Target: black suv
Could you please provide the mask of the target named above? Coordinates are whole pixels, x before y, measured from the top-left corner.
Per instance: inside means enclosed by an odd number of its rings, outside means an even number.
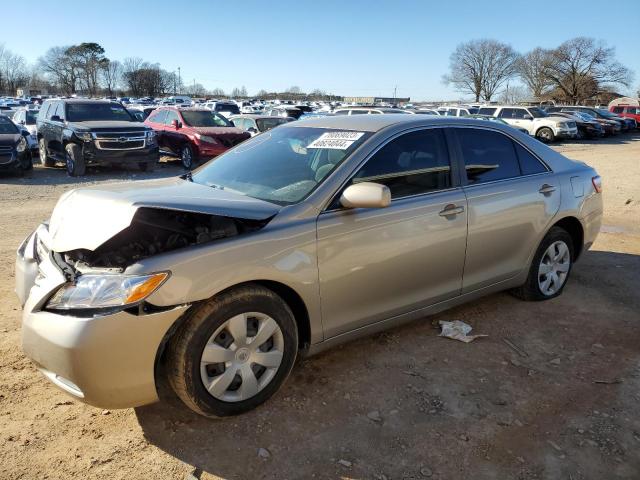
[[[97,165],[131,163],[137,163],[142,171],[151,170],[159,160],[159,151],[155,131],[138,122],[119,102],[79,99],[56,99],[44,101],[37,120],[38,144],[40,160],[44,166],[53,166],[58,161],[65,163],[70,176],[83,176],[87,165]]]

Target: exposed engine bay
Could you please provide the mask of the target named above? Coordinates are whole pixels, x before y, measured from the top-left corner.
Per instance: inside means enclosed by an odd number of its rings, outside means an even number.
[[[260,229],[269,222],[270,218],[263,220],[248,220],[193,212],[155,208],[138,208],[130,225],[94,250],[78,249],[64,253],[65,261],[81,270],[83,266],[94,268],[109,268],[122,269],[142,259],[165,252],[235,236]]]

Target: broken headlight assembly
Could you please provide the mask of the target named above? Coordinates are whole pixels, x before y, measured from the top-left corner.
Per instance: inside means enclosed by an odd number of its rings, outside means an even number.
[[[128,307],[138,304],[158,289],[169,277],[169,272],[161,272],[148,275],[99,274],[84,274],[78,277],[74,283],[69,283],[61,286],[46,304],[46,308],[52,310],[79,310]]]

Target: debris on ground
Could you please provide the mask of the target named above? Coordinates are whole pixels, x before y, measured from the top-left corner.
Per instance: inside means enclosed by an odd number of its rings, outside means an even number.
[[[441,332],[439,336],[449,338],[463,342],[468,343],[480,337],[484,337],[489,336],[481,334],[475,335],[469,335],[472,329],[470,325],[458,320],[450,322],[446,321],[440,321],[439,323],[441,327]]]
[[[337,463],[343,466],[348,468],[352,466],[352,462],[348,461],[349,460],[340,459]]]
[[[271,453],[267,449],[263,448],[259,448],[258,451],[258,456],[264,459],[271,457]]]
[[[503,338],[503,342],[508,346],[520,356],[524,358],[528,357],[528,353],[525,351],[509,338]]]
[[[369,419],[375,422],[382,422],[382,418],[380,415],[379,411],[376,410],[368,413],[367,416]]]

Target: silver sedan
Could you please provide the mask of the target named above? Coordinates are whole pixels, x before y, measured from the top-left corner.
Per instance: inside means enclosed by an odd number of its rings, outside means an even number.
[[[298,355],[309,355],[351,339],[431,314],[497,291],[509,290],[523,300],[548,300],[562,294],[573,264],[592,243],[600,229],[602,211],[601,178],[587,165],[567,159],[529,136],[503,125],[478,120],[416,115],[330,116],[291,123],[252,138],[196,170],[178,178],[87,187],[63,194],[48,222],[39,226],[18,249],[15,287],[24,307],[23,349],[49,380],[79,400],[104,408],[125,408],[157,401],[156,372],[165,371],[175,391],[188,407],[205,416],[227,416],[250,410],[268,399],[286,380]]]

